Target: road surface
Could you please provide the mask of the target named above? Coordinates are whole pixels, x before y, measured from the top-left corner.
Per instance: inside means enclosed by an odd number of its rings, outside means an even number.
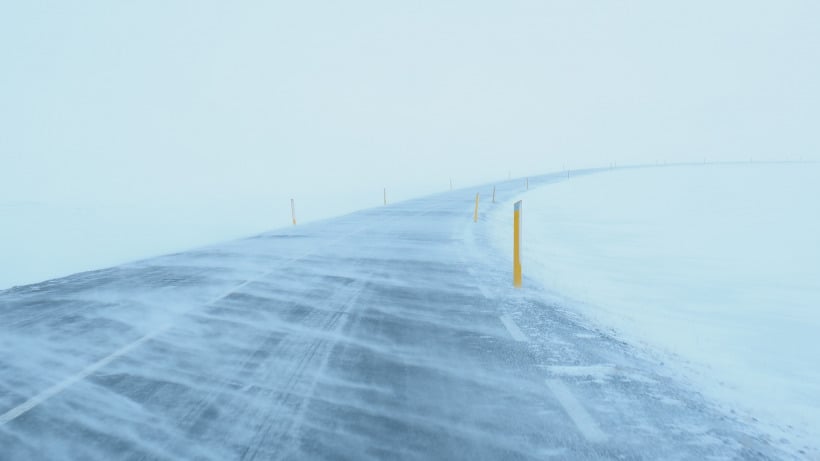
[[[474,193],[480,190],[482,213],[510,213],[507,201],[524,190],[523,179],[498,184],[497,204],[490,203],[492,186],[451,192],[368,210],[330,220],[283,229],[246,239],[0,292],[0,460],[62,459],[101,460],[468,459],[778,459],[783,456],[738,418],[722,413],[686,386],[663,376],[663,367],[600,331],[591,330],[572,313],[544,302],[540,290],[525,278],[523,290],[513,290],[507,260],[493,251],[487,227],[472,221]],[[530,188],[565,179],[564,174],[529,179]]]

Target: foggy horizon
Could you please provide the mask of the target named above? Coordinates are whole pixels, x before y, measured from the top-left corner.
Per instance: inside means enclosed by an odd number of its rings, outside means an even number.
[[[117,4],[88,1],[80,4],[8,4],[0,17],[0,52],[4,57],[0,91],[0,120],[2,124],[0,186],[1,200],[56,203],[181,203],[247,199],[269,202],[287,224],[291,196],[305,204],[301,209],[312,219],[380,204],[383,186],[394,201],[445,190],[451,177],[456,187],[558,170],[632,163],[815,159],[820,140],[811,123],[818,115],[818,33],[812,22],[820,8],[810,1],[779,4],[752,2],[665,4],[638,1],[626,4],[515,2],[501,6],[489,2],[403,5],[374,2],[222,5],[216,2]]]

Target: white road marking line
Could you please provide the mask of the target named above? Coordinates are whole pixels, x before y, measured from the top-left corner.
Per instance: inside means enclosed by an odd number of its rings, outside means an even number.
[[[507,315],[501,315],[500,319],[509,333],[513,338],[514,340],[524,342],[528,341],[528,339],[513,320],[512,318]]]
[[[82,380],[119,357],[126,354],[140,345],[171,328],[172,324],[165,324],[117,350],[105,357],[89,365],[77,373],[52,386],[30,398],[21,404],[0,415],[0,426],[10,422],[51,398],[77,382]],[[247,280],[235,286],[224,293],[207,302],[203,307],[207,307],[229,296],[238,290],[272,273],[276,269],[272,269],[253,279]],[[179,315],[183,315],[194,309],[189,309]]]
[[[123,347],[111,354],[88,366],[79,372],[45,390],[17,406],[0,415],[0,426],[5,424],[13,420],[77,382],[85,378],[99,369],[105,366],[115,359],[127,353],[141,344],[155,336],[166,329],[167,327],[155,331]]]
[[[598,443],[605,442],[608,437],[599,427],[590,415],[562,381],[557,379],[547,379],[546,383],[567,414],[574,423],[582,435],[589,441],[593,443]]]

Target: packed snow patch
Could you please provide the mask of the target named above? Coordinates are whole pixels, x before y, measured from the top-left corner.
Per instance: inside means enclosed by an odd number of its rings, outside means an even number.
[[[521,195],[524,202],[523,263],[525,282],[540,282],[567,305],[593,322],[634,344],[660,354],[675,374],[696,384],[704,394],[732,409],[755,418],[779,440],[785,437],[796,447],[815,445],[820,438],[820,216],[817,202],[820,197],[820,167],[816,164],[738,164],[620,170],[574,178]],[[510,213],[496,213],[492,218],[495,240],[507,256],[512,252]]]

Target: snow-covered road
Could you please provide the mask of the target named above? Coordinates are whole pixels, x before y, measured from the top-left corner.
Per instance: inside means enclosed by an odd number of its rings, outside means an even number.
[[[505,258],[494,250],[487,220],[471,221],[475,189],[450,192],[215,246],[0,292],[0,459],[352,459],[763,459],[784,457],[747,424],[719,411],[696,393],[663,376],[661,364],[648,362],[621,342],[584,326],[572,313],[543,301],[542,292],[525,278],[525,289],[514,291]],[[498,184],[498,205],[490,203],[492,187],[480,187],[482,213],[512,213],[505,201],[523,192],[523,179]],[[565,179],[561,174],[529,179],[530,187]]]

